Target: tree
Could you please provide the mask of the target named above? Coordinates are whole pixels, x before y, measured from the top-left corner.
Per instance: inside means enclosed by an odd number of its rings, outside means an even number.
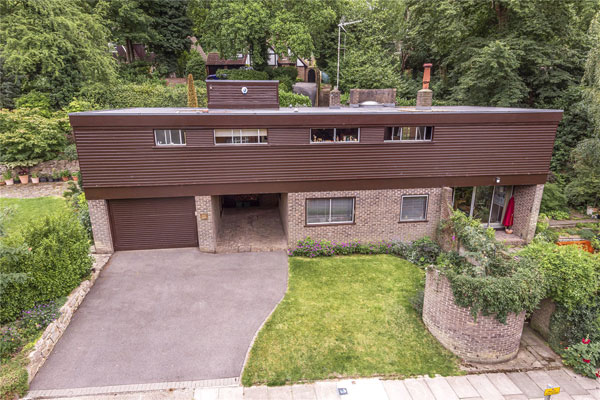
[[[600,137],[593,137],[580,142],[572,153],[572,159],[575,176],[566,188],[567,196],[571,204],[578,206],[596,206],[600,205]]]
[[[590,25],[589,33],[593,44],[588,54],[583,78],[583,82],[585,86],[585,96],[590,116],[593,120],[596,134],[600,136],[600,11],[595,16]]]
[[[115,65],[108,48],[108,32],[101,22],[99,16],[91,12],[83,0],[0,0],[0,12],[2,19],[0,26],[0,52],[3,58],[3,68],[7,78],[22,83],[21,88],[26,91],[33,89],[49,94],[53,106],[57,107],[68,104],[73,94],[86,82],[91,80],[105,82],[115,76]]]
[[[292,50],[294,56],[310,58],[315,50],[315,40],[327,30],[335,19],[335,14],[326,0],[308,0],[304,1],[284,0],[275,2],[267,0],[233,0],[221,3],[199,0],[195,0],[191,7],[196,34],[205,48],[218,50],[223,57],[232,57],[240,53],[247,53],[251,56],[254,68],[261,70],[267,66],[268,45],[270,45],[280,54],[287,54],[288,48]]]
[[[187,99],[188,97],[187,103],[188,107],[193,107],[197,108],[198,107],[198,103],[197,94],[194,84],[194,80],[192,74],[189,74],[187,78]]]
[[[188,59],[185,66],[185,74],[192,74],[196,80],[204,81],[206,78],[206,67],[205,62],[201,55],[196,51],[192,50]]]

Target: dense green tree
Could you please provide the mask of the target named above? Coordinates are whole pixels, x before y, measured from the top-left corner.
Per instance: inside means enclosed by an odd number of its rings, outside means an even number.
[[[600,137],[593,137],[580,142],[572,152],[572,159],[575,176],[565,189],[570,203],[577,206],[596,206],[600,205]]]
[[[310,58],[316,50],[315,43],[317,38],[330,27],[335,18],[335,13],[329,6],[329,2],[325,0],[308,0],[304,1],[286,0],[279,1],[259,0],[233,0],[225,2],[214,2],[195,0],[192,6],[192,15],[197,19],[194,23],[195,32],[206,50],[216,49],[225,57],[232,57],[240,53],[250,53],[254,67],[261,70],[266,67],[268,46],[269,44],[280,54],[286,54],[289,47],[297,57]]]
[[[585,87],[585,97],[588,108],[589,114],[594,123],[596,134],[600,135],[600,12],[598,12],[592,21],[589,31],[590,37],[593,44],[590,50],[587,58],[583,80]]]
[[[54,107],[68,104],[73,94],[87,81],[107,81],[114,76],[115,66],[107,45],[107,31],[96,14],[92,13],[86,3],[81,0],[0,0],[0,52],[3,58],[3,89],[5,79],[21,84],[21,89],[27,91],[34,89],[49,94],[51,102]],[[11,100],[3,98],[2,103],[10,106]]]

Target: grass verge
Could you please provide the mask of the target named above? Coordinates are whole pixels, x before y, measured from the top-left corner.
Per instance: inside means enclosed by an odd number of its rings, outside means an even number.
[[[58,197],[52,197],[42,197],[25,199],[9,198],[4,198],[0,199],[0,208],[10,207],[12,211],[5,221],[4,227],[8,233],[13,229],[17,228],[25,222],[33,219],[42,217],[53,214],[60,211],[67,210],[68,205],[64,198]]]
[[[289,287],[286,296],[258,335],[241,379],[244,385],[266,384],[273,385],[342,377],[375,376],[401,377],[430,374],[459,375],[458,359],[440,345],[426,329],[420,317],[409,301],[423,288],[424,272],[408,261],[389,255],[369,256],[325,257],[311,259],[294,257],[289,259]]]

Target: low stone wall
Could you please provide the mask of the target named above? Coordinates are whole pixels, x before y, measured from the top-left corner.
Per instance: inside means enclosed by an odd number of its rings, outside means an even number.
[[[430,267],[427,272],[424,298],[423,321],[431,333],[439,340],[442,345],[466,361],[484,363],[498,363],[513,359],[518,353],[521,336],[525,319],[525,312],[518,314],[509,314],[505,325],[501,323],[492,316],[477,315],[477,322],[472,317],[469,309],[457,306],[448,279],[433,268]]]
[[[107,255],[94,255],[95,260],[90,279],[84,281],[75,289],[69,295],[66,302],[60,309],[60,317],[47,326],[41,338],[35,344],[34,348],[28,355],[29,364],[26,368],[29,376],[28,382],[31,382],[50,354],[58,341],[68,326],[75,312],[98,277],[102,269],[106,264],[111,256]]]
[[[78,160],[73,161],[63,160],[51,160],[49,161],[43,162],[35,166],[30,168],[30,173],[35,172],[42,174],[52,174],[53,170],[57,171],[68,170],[72,172],[76,172],[80,170]],[[7,165],[0,164],[0,175],[7,169]]]
[[[548,340],[550,328],[550,323],[552,315],[556,309],[556,305],[551,299],[547,298],[542,300],[536,309],[532,314],[530,320],[530,326],[537,332],[545,339]]]

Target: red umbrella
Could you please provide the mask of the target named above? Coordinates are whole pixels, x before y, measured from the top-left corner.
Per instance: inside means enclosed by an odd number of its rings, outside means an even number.
[[[512,196],[509,201],[507,207],[503,221],[503,225],[506,227],[509,227],[513,225],[514,209],[514,196]]]

